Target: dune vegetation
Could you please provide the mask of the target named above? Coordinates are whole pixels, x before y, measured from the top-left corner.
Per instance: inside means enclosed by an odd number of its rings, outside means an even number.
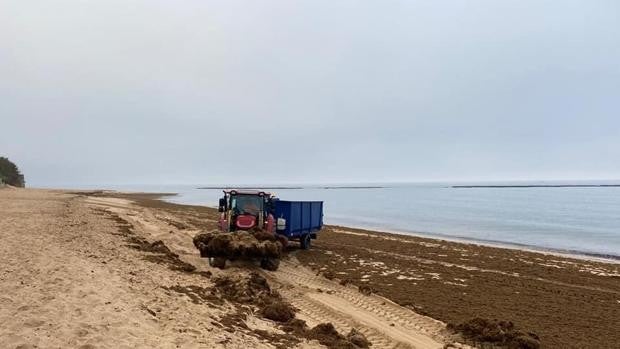
[[[6,184],[17,187],[25,187],[25,182],[24,175],[20,171],[18,167],[6,157],[0,157],[0,184]]]

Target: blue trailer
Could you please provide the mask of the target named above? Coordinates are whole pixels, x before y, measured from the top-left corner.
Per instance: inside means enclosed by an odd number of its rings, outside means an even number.
[[[306,249],[310,248],[311,243],[311,239],[316,239],[318,233],[323,227],[323,201],[296,201],[274,200],[274,208],[276,223],[276,233],[286,236],[290,240],[299,240],[302,248]]]

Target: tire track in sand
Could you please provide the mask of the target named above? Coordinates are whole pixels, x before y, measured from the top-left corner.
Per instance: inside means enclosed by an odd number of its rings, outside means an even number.
[[[300,310],[300,315],[313,325],[324,322],[331,322],[340,332],[346,332],[355,327],[361,332],[372,342],[375,349],[382,348],[398,349],[411,348],[442,348],[445,339],[442,333],[446,325],[438,321],[418,314],[377,295],[364,296],[355,289],[340,285],[335,282],[316,275],[310,270],[302,266],[293,258],[282,262],[279,269],[276,273],[269,273],[268,277],[274,286],[279,286],[279,292]]]

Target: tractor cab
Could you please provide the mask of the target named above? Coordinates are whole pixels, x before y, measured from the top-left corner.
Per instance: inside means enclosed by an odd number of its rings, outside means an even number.
[[[248,230],[257,229],[266,230],[270,232],[275,232],[275,223],[273,212],[274,206],[273,202],[277,199],[270,193],[260,191],[224,190],[224,196],[219,200],[220,224],[220,229],[224,232],[231,232],[241,230]]]

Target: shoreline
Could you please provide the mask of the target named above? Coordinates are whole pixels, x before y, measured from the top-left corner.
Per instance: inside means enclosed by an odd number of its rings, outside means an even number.
[[[391,188],[384,186],[315,186],[306,186],[271,186],[261,187],[263,186],[251,187],[246,186],[238,187],[233,187],[211,186],[204,187],[198,187],[195,189],[202,190],[225,190],[231,188],[242,190],[280,190],[284,189],[289,190],[314,189],[380,189]]]
[[[470,245],[511,250],[520,251],[580,260],[612,264],[620,264],[620,255],[574,250],[570,250],[509,242],[470,238],[431,232],[411,231],[342,223],[328,223],[324,227],[335,227],[347,229],[358,229],[381,234],[391,234],[408,237],[412,237]],[[204,204],[200,205],[196,204],[182,203],[170,201],[166,198],[179,196],[179,193],[166,193],[131,191],[125,191],[102,189],[84,190],[56,189],[44,188],[44,190],[58,190],[73,193],[89,193],[118,194],[143,197],[141,198],[153,199],[170,204],[190,207],[201,206],[210,209],[217,210],[217,206]]]
[[[325,227],[334,227],[346,229],[366,230],[367,231],[380,234],[391,234],[400,236],[411,237],[457,243],[461,244],[528,252],[567,258],[572,258],[581,260],[613,264],[620,264],[620,255],[607,254],[574,250],[566,250],[532,245],[489,240],[461,237],[448,235],[444,235],[440,233],[431,233],[411,231],[404,231],[378,228],[376,227],[351,225],[331,224],[326,224]]]
[[[620,313],[620,267],[615,263],[585,260],[524,250],[493,247],[472,243],[327,225],[308,250],[299,250],[297,241],[290,243],[279,271],[265,274],[271,284],[299,310],[299,316],[313,326],[321,322],[333,322],[340,331],[347,331],[352,326],[362,326],[377,344],[407,341],[412,332],[421,336],[430,333],[435,340],[446,343],[446,324],[456,325],[478,318],[510,321],[521,331],[534,334],[540,338],[541,347],[574,349],[586,347],[611,348],[620,341],[616,326]],[[89,282],[96,288],[116,292],[120,289],[133,294],[117,303],[131,315],[143,304],[149,304],[153,291],[165,302],[159,305],[163,315],[176,308],[181,314],[201,310],[174,293],[167,293],[157,286],[178,287],[168,283],[184,275],[167,267],[149,251],[135,251],[121,236],[127,226],[153,246],[159,240],[184,261],[197,266],[200,272],[186,275],[186,287],[209,287],[209,280],[199,278],[204,274],[236,275],[247,272],[248,266],[232,263],[224,270],[209,267],[205,260],[201,259],[192,243],[192,237],[197,233],[217,229],[217,208],[166,202],[158,193],[127,193],[112,191],[25,190],[0,191],[8,207],[6,214],[22,218],[22,213],[12,210],[28,207],[31,212],[38,212],[47,205],[54,206],[40,226],[35,225],[41,215],[32,215],[27,219],[7,220],[5,230],[15,238],[7,240],[15,245],[6,251],[25,252],[20,258],[26,263],[33,263],[27,249],[19,248],[33,243],[17,241],[28,235],[38,243],[56,242],[55,248],[37,248],[33,251],[66,266],[79,266],[86,262],[64,261],[72,253],[83,253],[83,258],[97,262],[101,276],[121,271],[127,282],[110,288],[105,283],[109,278],[99,279],[94,283],[86,279],[94,268],[70,275],[82,278],[74,284]],[[153,313],[143,310],[141,324],[148,324]],[[103,216],[104,209],[120,217],[115,221]],[[78,295],[70,299],[69,304],[82,302]],[[56,232],[44,240],[39,237],[48,235],[46,228]],[[179,321],[177,316],[168,319],[164,316],[161,321]],[[9,288],[20,283],[0,283]],[[114,228],[119,218],[125,225]],[[203,311],[212,312],[213,308],[207,304]],[[237,340],[254,341],[234,335]],[[39,280],[36,268],[32,279]],[[196,313],[195,318],[202,319],[205,315]],[[11,222],[24,226],[17,229]],[[144,330],[151,335],[160,332]],[[65,234],[55,240],[55,234]],[[206,333],[205,341],[213,337]]]
[[[523,330],[540,335],[542,348],[573,348],[592,347],[611,348],[615,342],[615,321],[620,315],[620,264],[607,261],[598,261],[518,249],[511,249],[411,236],[328,226],[313,243],[313,249],[296,254],[299,260],[319,273],[360,286],[367,286],[396,303],[449,324],[458,324],[476,317],[510,321]]]
[[[574,259],[613,264],[620,264],[620,255],[574,250],[570,250],[509,242],[470,238],[444,234],[427,232],[398,230],[373,226],[367,226],[343,223],[331,223],[324,226],[327,227],[337,227],[347,229],[359,229],[382,234],[391,234],[403,236],[408,236],[427,239],[465,244],[469,244],[478,246],[521,251]],[[156,199],[168,203],[187,206],[194,206],[196,205],[167,201],[166,197],[178,196],[178,193],[142,193],[118,192],[129,194],[142,194],[151,195]],[[199,205],[209,208],[216,209],[216,206],[204,205]]]

